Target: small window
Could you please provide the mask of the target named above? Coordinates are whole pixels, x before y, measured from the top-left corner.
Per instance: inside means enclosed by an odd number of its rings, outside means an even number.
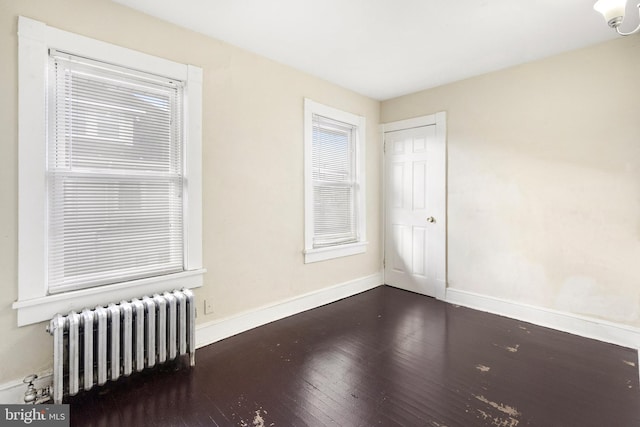
[[[316,103],[306,99],[305,104],[305,202],[306,206],[305,215],[306,241],[305,262],[312,262],[365,252],[366,247],[363,162],[364,150],[364,118]]]
[[[49,319],[55,314],[177,288],[201,286],[203,274],[201,232],[201,125],[202,69],[180,64],[49,27],[40,22],[19,17],[19,297],[14,306],[18,311],[18,325]]]

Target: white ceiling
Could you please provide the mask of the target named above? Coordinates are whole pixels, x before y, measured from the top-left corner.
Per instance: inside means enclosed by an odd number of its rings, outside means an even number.
[[[592,7],[594,0],[267,0],[112,0],[119,3],[275,60],[375,99],[383,100],[582,47],[618,37]],[[628,5],[628,15],[635,19],[635,7]]]

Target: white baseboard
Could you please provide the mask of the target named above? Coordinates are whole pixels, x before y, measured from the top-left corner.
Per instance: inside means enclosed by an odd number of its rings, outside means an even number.
[[[199,348],[265,324],[311,309],[343,299],[374,288],[383,284],[382,272],[333,286],[256,309],[222,319],[196,326],[196,347]]]
[[[20,404],[24,403],[24,395],[27,389],[27,385],[21,380],[15,380],[4,384],[0,384],[0,404]],[[52,372],[45,372],[47,373],[38,374],[38,379],[34,381],[34,385],[37,389],[41,389],[52,384]]]
[[[636,349],[640,348],[640,329],[621,324],[574,314],[511,301],[452,288],[447,288],[445,301],[451,303],[523,321],[588,338]]]
[[[0,385],[0,403],[5,404],[16,404],[23,403],[23,397],[26,390],[26,385],[22,381],[16,380]]]

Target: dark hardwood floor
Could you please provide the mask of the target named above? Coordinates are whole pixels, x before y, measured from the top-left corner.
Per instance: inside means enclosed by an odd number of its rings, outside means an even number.
[[[516,427],[530,426],[627,427],[640,426],[638,359],[636,351],[452,305],[390,287],[383,287],[246,332],[198,350],[196,368],[173,365],[133,376],[71,399],[71,418],[73,426],[336,426],[483,426]]]

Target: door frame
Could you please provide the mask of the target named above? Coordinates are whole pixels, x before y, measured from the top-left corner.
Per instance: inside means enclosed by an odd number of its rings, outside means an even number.
[[[439,255],[434,262],[438,270],[442,272],[442,277],[436,280],[435,297],[440,300],[445,300],[447,283],[447,156],[446,121],[446,112],[438,112],[434,114],[381,124],[380,129],[382,149],[382,194],[383,210],[382,214],[383,228],[382,244],[383,248],[383,279],[386,283],[384,261],[386,257],[387,223],[387,164],[385,134],[389,132],[405,130],[419,127],[436,125],[436,139],[433,154],[438,157],[438,169],[434,172],[442,185],[437,187],[433,196],[438,200],[441,207],[440,212],[435,212],[435,216],[443,225],[444,233],[436,237],[434,244]]]

